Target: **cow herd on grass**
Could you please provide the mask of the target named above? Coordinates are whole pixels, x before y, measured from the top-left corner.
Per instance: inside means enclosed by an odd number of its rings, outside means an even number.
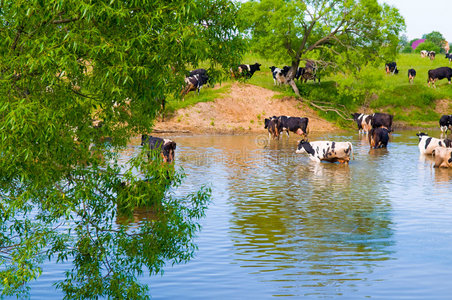
[[[269,132],[269,138],[278,139],[285,132],[288,137],[290,131],[303,137],[298,143],[296,153],[306,153],[313,160],[318,162],[323,161],[348,163],[353,154],[353,148],[351,142],[318,141],[308,142],[308,117],[273,116],[265,119],[264,128]],[[387,148],[392,130],[393,115],[384,113],[377,113],[371,114],[355,113],[351,115],[357,124],[360,134],[367,134],[369,143],[371,149]],[[452,167],[452,140],[431,137],[424,133],[419,133],[419,149],[422,154],[435,155],[435,167]],[[172,140],[142,135],[142,146],[147,145],[151,149],[160,149],[161,155],[165,162],[173,162],[176,145]],[[191,91],[198,91],[210,81],[206,69],[197,69],[190,72],[185,79],[186,85],[182,92],[182,96]],[[298,67],[294,78],[298,80],[312,80],[320,82],[315,62],[308,60],[305,67]],[[256,71],[260,71],[261,63],[241,64],[235,69],[231,69],[231,77],[250,79]],[[431,82],[434,88],[437,80],[447,78],[450,85],[452,76],[452,69],[448,67],[442,67],[428,71],[428,86]],[[287,76],[291,66],[285,66],[280,68],[274,66],[270,68],[275,85],[287,84]],[[443,115],[439,121],[442,134],[446,134],[452,127],[452,115]],[[399,74],[396,62],[390,62],[385,65],[386,74]],[[408,69],[408,81],[412,83],[416,75],[415,69]],[[435,52],[421,51],[421,56],[435,59]],[[446,54],[446,58],[452,61],[452,55]]]
[[[428,76],[427,83],[430,88],[430,84],[435,88],[437,88],[435,84],[437,80],[441,80],[442,79],[447,78],[449,84],[451,84],[452,72],[452,68],[448,67],[439,67],[439,68],[428,70]],[[387,74],[398,74],[399,72],[396,62],[389,62],[385,64],[385,70]],[[428,57],[432,60],[434,60],[436,56],[435,51],[422,50],[420,53],[422,57]],[[411,67],[408,71],[408,80],[410,84],[412,84],[416,75],[416,70]],[[446,52],[445,58],[449,60],[449,64],[452,60],[452,54]]]

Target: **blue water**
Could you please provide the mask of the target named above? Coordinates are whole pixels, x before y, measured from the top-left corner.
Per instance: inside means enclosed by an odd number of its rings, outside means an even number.
[[[432,168],[432,158],[419,155],[415,131],[401,131],[393,134],[387,150],[370,150],[366,140],[354,132],[310,135],[310,140],[352,141],[354,148],[354,159],[347,165],[311,162],[305,155],[295,153],[297,139],[293,136],[277,141],[268,141],[265,135],[227,136],[186,136],[172,137],[177,143],[176,166],[182,167],[187,175],[182,186],[176,193],[184,194],[206,184],[212,188],[212,201],[201,224],[202,228],[195,240],[199,248],[194,259],[186,264],[166,267],[163,276],[143,277],[141,281],[149,285],[152,299],[268,299],[272,298],[311,299],[452,299],[452,180],[452,170]],[[31,285],[31,299],[61,298],[62,294],[53,288],[52,283],[63,278],[63,273],[69,266],[49,262],[44,265],[44,274]]]

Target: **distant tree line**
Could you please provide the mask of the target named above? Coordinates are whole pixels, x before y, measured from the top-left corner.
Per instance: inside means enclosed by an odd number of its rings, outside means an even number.
[[[433,32],[423,35],[421,39],[425,39],[424,43],[420,43],[415,49],[411,48],[413,43],[421,38],[416,38],[409,41],[407,36],[403,34],[400,38],[400,42],[399,45],[402,53],[419,53],[421,50],[434,51],[438,53],[445,53],[444,47],[444,42],[446,41],[444,37],[441,33],[437,31],[433,31]]]

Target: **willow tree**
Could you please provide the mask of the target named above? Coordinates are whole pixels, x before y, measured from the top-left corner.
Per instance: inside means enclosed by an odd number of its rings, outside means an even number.
[[[128,1],[116,0],[101,1],[77,0],[54,1],[30,0],[3,0],[0,4],[0,288],[2,295],[20,295],[27,292],[27,282],[40,276],[43,260],[72,261],[74,266],[57,285],[70,298],[100,297],[123,298],[140,298],[145,296],[148,288],[139,283],[138,276],[146,269],[152,274],[160,272],[165,264],[187,261],[195,249],[192,238],[198,228],[197,218],[202,217],[209,195],[209,187],[200,187],[191,194],[175,199],[170,190],[182,181],[181,172],[156,160],[150,160],[142,153],[127,162],[120,162],[118,156],[132,136],[149,133],[163,98],[180,91],[185,69],[202,61],[227,68],[240,57],[242,43],[235,26],[236,5],[228,0],[173,0]],[[119,221],[119,213],[130,217],[134,207],[151,207],[153,216],[141,222],[140,226],[131,228]]]
[[[395,57],[397,50],[399,32],[404,28],[404,21],[397,9],[384,4],[380,5],[376,0],[263,0],[246,2],[241,7],[239,17],[242,30],[247,30],[250,37],[253,49],[265,57],[291,63],[291,69],[288,74],[289,83],[299,97],[299,91],[294,81],[295,71],[303,60],[314,59],[320,66],[338,70],[349,70],[356,71],[369,62],[380,62],[385,59],[391,59]]]

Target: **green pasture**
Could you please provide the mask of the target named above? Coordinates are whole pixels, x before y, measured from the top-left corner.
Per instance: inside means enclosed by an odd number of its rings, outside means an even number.
[[[452,66],[443,54],[438,54],[433,62],[427,58],[421,58],[419,54],[400,54],[396,60],[400,74],[386,74],[384,64],[377,66],[368,66],[359,71],[357,78],[347,74],[320,72],[321,84],[310,81],[306,83],[296,82],[303,99],[320,103],[324,106],[339,108],[345,112],[386,112],[394,115],[395,121],[401,121],[408,126],[420,126],[425,127],[436,126],[441,114],[435,111],[435,101],[442,99],[452,99],[452,85],[449,85],[447,79],[437,81],[436,88],[427,87],[427,70],[445,66]],[[258,61],[261,65],[261,71],[257,71],[247,83],[259,86],[279,92],[281,97],[286,96],[295,96],[290,86],[275,86],[269,67],[273,65],[279,67],[290,64],[287,62],[276,62],[248,53],[241,62],[248,64],[252,64]],[[183,101],[179,99],[170,99],[165,113],[169,114],[180,108],[200,102],[211,101],[228,92],[231,80],[226,73],[220,88],[203,87],[199,96],[196,92],[190,92]],[[334,112],[326,112],[318,110],[319,114],[330,121],[334,121],[343,126],[349,126],[349,121],[344,121]],[[417,74],[413,84],[409,84],[407,73],[409,68],[414,68]],[[452,113],[452,106],[448,105],[450,109],[447,113]]]

